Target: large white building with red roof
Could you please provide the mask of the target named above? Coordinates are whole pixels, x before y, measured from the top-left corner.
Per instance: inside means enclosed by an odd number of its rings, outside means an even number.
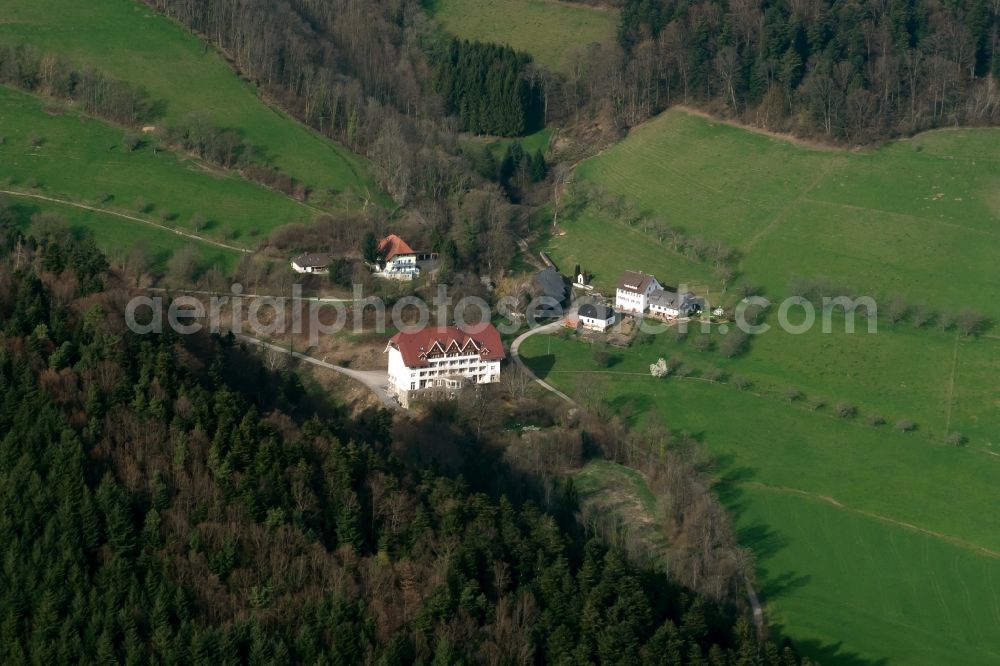
[[[461,328],[456,326],[440,327],[427,327],[417,330],[399,332],[390,339],[386,349],[388,356],[388,385],[390,394],[396,397],[404,408],[408,408],[416,398],[449,395],[470,384],[486,384],[498,381],[500,376],[500,366],[505,354],[499,331],[491,324],[480,324]]]

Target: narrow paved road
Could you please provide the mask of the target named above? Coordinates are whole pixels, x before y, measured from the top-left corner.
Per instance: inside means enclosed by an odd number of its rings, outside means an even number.
[[[292,351],[286,348],[252,337],[241,334],[236,337],[248,343],[271,350],[290,355],[295,358],[317,366],[332,370],[360,382],[376,396],[385,407],[392,409],[400,409],[400,405],[388,394],[388,377],[387,372],[379,371],[367,371],[357,370],[335,365],[302,353]]]
[[[520,345],[528,338],[536,334],[552,332],[558,330],[564,325],[565,317],[554,322],[538,327],[530,329],[516,338],[512,343],[510,348],[511,356],[514,361],[522,370],[526,372],[541,386],[546,390],[553,393],[566,402],[572,404],[576,404],[569,396],[538,377],[531,369],[527,367],[520,356],[519,351]]]

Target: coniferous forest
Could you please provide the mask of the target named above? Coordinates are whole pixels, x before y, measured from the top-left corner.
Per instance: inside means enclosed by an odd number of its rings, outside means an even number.
[[[459,476],[448,476],[408,463],[394,453],[397,442],[384,413],[352,418],[305,389],[294,372],[270,372],[227,336],[134,335],[124,327],[121,313],[128,296],[91,242],[55,228],[37,238],[21,236],[5,208],[0,233],[0,543],[0,662],[7,664],[96,662],[133,664],[434,663],[798,664],[792,649],[760,641],[747,618],[668,582],[662,573],[636,568],[622,554],[582,535],[572,524],[573,493],[566,487],[556,510],[546,513],[530,501],[483,494]]]
[[[509,136],[520,136],[536,128],[539,120],[538,90],[529,83],[525,70],[531,58],[506,46],[451,39],[435,58],[435,88],[445,101],[448,111],[459,118],[462,128],[470,132]]]

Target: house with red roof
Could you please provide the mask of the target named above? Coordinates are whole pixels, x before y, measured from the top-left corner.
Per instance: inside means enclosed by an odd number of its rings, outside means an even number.
[[[423,266],[432,261],[436,256],[432,253],[415,251],[399,235],[391,234],[381,240],[378,247],[378,251],[381,261],[374,267],[376,276],[393,279],[411,280],[419,276]]]
[[[499,333],[491,323],[466,326],[429,327],[399,332],[391,338],[385,350],[388,355],[388,390],[406,409],[418,398],[453,396],[465,386],[498,382],[500,375],[500,365],[506,354]]]

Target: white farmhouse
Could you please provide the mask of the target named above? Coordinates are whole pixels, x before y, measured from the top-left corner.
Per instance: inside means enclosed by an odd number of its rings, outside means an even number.
[[[672,319],[682,316],[686,316],[701,308],[701,302],[690,292],[681,293],[668,287],[655,290],[649,295],[649,309],[651,315],[665,319]]]
[[[578,312],[578,319],[581,326],[585,329],[603,332],[615,323],[615,313],[613,309],[605,305],[588,303],[580,306]]]
[[[381,240],[377,249],[383,261],[377,268],[376,273],[379,277],[402,280],[411,280],[419,276],[421,272],[421,264],[431,261],[437,256],[432,253],[414,251],[402,238],[395,234],[391,234]]]
[[[626,271],[618,283],[616,294],[615,308],[620,311],[641,314],[645,312],[648,307],[650,293],[662,288],[655,277],[641,272],[631,271]]]
[[[388,392],[397,398],[404,408],[408,408],[416,398],[450,396],[466,385],[492,383],[499,380],[501,360],[506,356],[499,332],[492,324],[481,324],[463,328],[455,327],[428,327],[417,330],[399,332],[390,339],[386,349],[388,356]]]
[[[322,253],[306,253],[294,257],[291,261],[291,267],[295,272],[303,274],[322,274],[327,272],[331,259],[330,255]]]

